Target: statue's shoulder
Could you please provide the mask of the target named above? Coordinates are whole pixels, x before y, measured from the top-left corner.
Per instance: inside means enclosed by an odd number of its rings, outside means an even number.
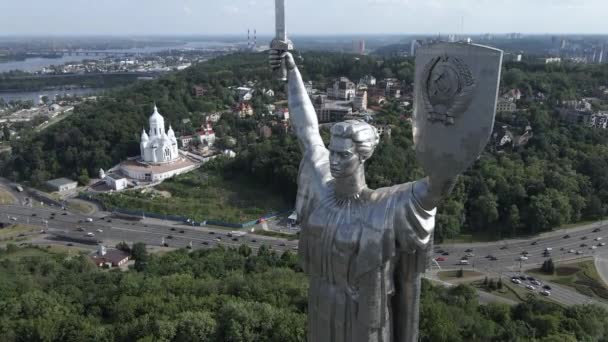
[[[407,182],[409,183],[400,184],[388,187],[379,188],[372,191],[370,195],[372,201],[378,201],[391,198],[397,196],[410,196],[414,182]]]

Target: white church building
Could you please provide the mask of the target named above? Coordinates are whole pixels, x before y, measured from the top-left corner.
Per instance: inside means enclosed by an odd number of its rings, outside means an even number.
[[[158,182],[196,169],[200,164],[192,161],[180,155],[177,140],[174,132],[170,125],[168,131],[165,131],[165,124],[163,116],[159,113],[157,107],[154,105],[154,111],[149,119],[149,134],[144,129],[141,135],[140,148],[141,155],[136,158],[132,158],[120,164],[120,172],[129,178],[137,181],[150,182]]]
[[[177,142],[174,131],[170,125],[169,130],[165,133],[165,125],[163,116],[160,115],[156,106],[154,106],[154,112],[149,119],[149,134],[146,133],[145,128],[142,132],[140,145],[141,157],[144,162],[153,163],[169,163],[173,162],[179,158],[179,154]]]

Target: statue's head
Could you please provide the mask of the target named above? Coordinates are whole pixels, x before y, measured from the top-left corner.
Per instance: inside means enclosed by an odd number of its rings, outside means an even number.
[[[376,128],[363,121],[353,120],[349,120],[335,124],[331,129],[331,139],[329,147],[330,153],[330,169],[331,173],[334,178],[344,178],[352,176],[364,166],[364,162],[371,157],[379,141],[379,137]]]

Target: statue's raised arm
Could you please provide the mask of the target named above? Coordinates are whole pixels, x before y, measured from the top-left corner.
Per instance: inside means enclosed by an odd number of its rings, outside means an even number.
[[[319,132],[317,115],[310,99],[306,91],[302,78],[291,53],[278,50],[270,50],[270,64],[273,69],[277,69],[282,67],[287,69],[288,88],[288,99],[290,114],[290,120],[299,141],[303,150],[304,154],[310,153],[316,146],[325,149],[325,147]]]

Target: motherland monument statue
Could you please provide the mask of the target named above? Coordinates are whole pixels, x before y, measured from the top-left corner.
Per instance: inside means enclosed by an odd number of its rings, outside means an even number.
[[[417,181],[374,190],[367,187],[363,167],[381,140],[375,127],[363,121],[349,120],[331,126],[331,140],[327,148],[321,138],[316,112],[307,93],[300,73],[290,50],[292,45],[285,36],[284,0],[277,0],[277,36],[272,44],[269,57],[271,66],[286,81],[291,124],[299,141],[303,155],[299,170],[296,209],[300,223],[299,255],[302,266],[310,281],[308,297],[308,342],[413,342],[418,340],[418,333],[421,274],[426,271],[439,201],[450,193],[457,177],[477,159],[487,143],[493,128],[503,51],[467,43],[435,43],[420,47],[416,57],[413,132],[417,160],[428,176]]]

